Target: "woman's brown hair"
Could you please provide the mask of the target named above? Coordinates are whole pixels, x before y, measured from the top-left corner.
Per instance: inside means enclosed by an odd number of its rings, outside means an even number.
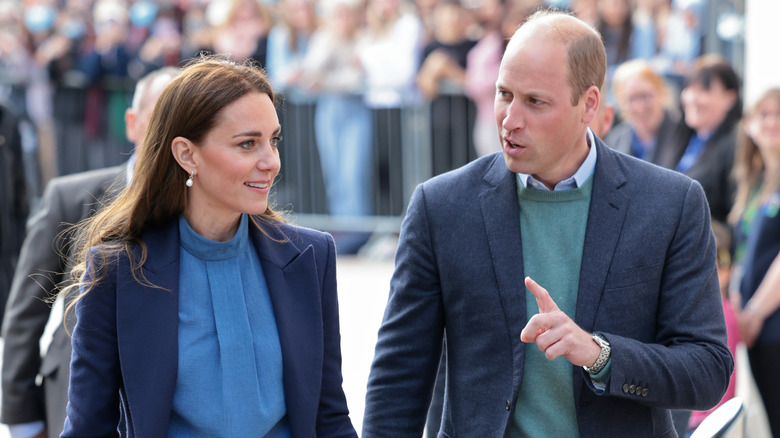
[[[222,109],[250,93],[265,93],[276,104],[274,92],[264,71],[252,61],[238,63],[219,56],[203,56],[190,61],[162,92],[153,111],[149,125],[140,147],[131,183],[93,216],[78,225],[75,234],[72,269],[68,279],[70,283],[61,293],[72,294],[80,290],[80,294],[68,307],[69,311],[79,298],[87,293],[106,276],[105,264],[123,254],[128,257],[134,278],[141,283],[148,284],[141,271],[147,255],[142,235],[145,230],[152,226],[165,224],[177,218],[184,210],[187,200],[185,183],[188,175],[174,159],[171,149],[173,139],[180,136],[198,144],[215,125],[218,114]],[[283,218],[269,205],[264,214],[254,219],[269,222],[283,222]]]

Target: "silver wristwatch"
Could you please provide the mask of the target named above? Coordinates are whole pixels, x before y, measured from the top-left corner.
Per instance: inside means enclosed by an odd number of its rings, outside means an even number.
[[[593,334],[592,339],[601,347],[601,351],[597,359],[593,365],[589,367],[587,366],[583,366],[583,369],[587,372],[592,375],[597,374],[603,370],[609,359],[611,355],[611,348],[609,343],[602,335],[598,334]]]

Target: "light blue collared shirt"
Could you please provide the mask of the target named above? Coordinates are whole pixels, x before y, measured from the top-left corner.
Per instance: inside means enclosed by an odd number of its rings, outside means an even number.
[[[577,171],[570,177],[556,184],[554,188],[555,191],[575,189],[582,186],[589,177],[593,174],[595,167],[597,155],[593,133],[590,128],[587,128],[587,140],[590,147],[589,153]],[[551,190],[541,182],[529,174],[517,173],[518,183],[527,188],[532,188],[542,190]]]

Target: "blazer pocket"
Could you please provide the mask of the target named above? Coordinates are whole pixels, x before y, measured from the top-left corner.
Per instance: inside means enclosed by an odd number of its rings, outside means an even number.
[[[634,286],[651,281],[660,281],[663,265],[663,263],[657,263],[648,266],[633,268],[614,273],[610,272],[607,277],[605,286],[605,290],[614,289],[619,289]]]

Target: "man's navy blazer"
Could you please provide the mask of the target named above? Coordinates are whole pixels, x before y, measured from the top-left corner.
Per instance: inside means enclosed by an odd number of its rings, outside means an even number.
[[[79,301],[76,307],[77,322],[74,329],[68,411],[63,437],[166,437],[176,384],[178,357],[178,316],[180,251],[178,220],[161,227],[150,229],[142,236],[149,253],[142,270],[151,286],[141,284],[133,278],[126,256],[108,264],[106,278]],[[287,411],[292,437],[356,437],[348,412],[342,385],[340,342],[336,280],[335,244],[328,234],[284,224],[274,225],[261,224],[269,237],[250,224],[250,235],[259,256],[270,294],[282,350],[284,388]],[[118,433],[121,412],[123,426]]]
[[[515,405],[520,385],[535,385],[522,379],[526,348],[538,348],[519,339],[527,320],[516,173],[509,171],[500,152],[423,183],[415,191],[403,223],[390,294],[369,379],[362,437],[421,437],[439,360],[443,335],[446,327],[447,365],[446,388],[440,437],[504,437],[514,411],[524,406]],[[602,394],[581,367],[572,366],[575,408],[581,437],[675,437],[669,408],[704,409],[715,405],[725,392],[734,364],[728,349],[715,262],[715,242],[711,232],[708,208],[701,186],[690,178],[612,151],[597,139],[597,157],[579,280],[575,322],[586,331],[603,333],[612,345],[611,376]]]

